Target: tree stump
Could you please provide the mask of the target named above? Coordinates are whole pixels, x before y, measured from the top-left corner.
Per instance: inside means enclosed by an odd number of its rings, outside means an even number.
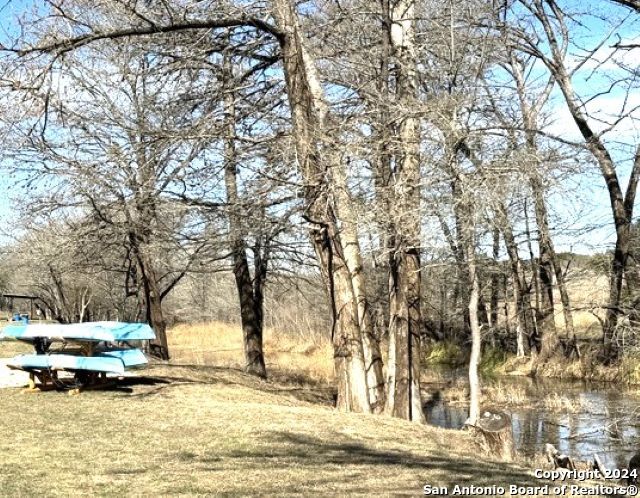
[[[570,456],[562,454],[556,449],[554,445],[547,443],[545,446],[545,451],[548,461],[554,465],[554,469],[558,469],[577,470],[574,462]],[[599,462],[599,460],[594,460],[594,462]],[[597,459],[597,455],[593,456]]]
[[[511,461],[514,457],[514,443],[511,418],[508,414],[497,410],[488,410],[484,409],[480,418],[474,427],[488,453],[497,457],[505,461]]]

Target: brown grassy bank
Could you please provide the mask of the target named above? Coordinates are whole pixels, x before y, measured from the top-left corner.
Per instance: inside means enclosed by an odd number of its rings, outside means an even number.
[[[418,425],[386,417],[335,412],[320,383],[330,380],[325,346],[304,348],[294,340],[266,340],[272,369],[280,373],[263,382],[228,366],[211,365],[215,354],[225,353],[217,361],[241,362],[241,351],[230,352],[240,331],[212,325],[172,330],[170,334],[175,358],[168,364],[156,364],[141,373],[140,377],[125,379],[116,390],[87,392],[75,397],[60,392],[26,393],[21,389],[0,389],[4,419],[0,429],[0,493],[4,496],[201,496],[205,495],[236,496],[259,495],[281,496],[378,494],[385,495],[419,495],[425,484],[443,486],[541,485],[528,469],[479,457],[475,443],[468,433]],[[0,356],[6,356],[16,344],[0,345]],[[215,339],[207,337],[208,331],[216,330]]]
[[[27,394],[15,389],[0,390],[0,399],[7,422],[0,429],[1,464],[0,486],[3,496],[24,496],[207,495],[235,496],[258,495],[299,496],[317,492],[326,495],[375,494],[419,494],[424,484],[447,485],[540,484],[526,470],[486,459],[477,459],[471,438],[465,433],[421,426],[385,417],[338,413],[328,407],[299,400],[286,386],[255,381],[238,372],[208,367],[167,367],[156,367],[145,374],[156,376],[157,385],[131,385],[132,392],[92,392],[76,397],[54,392]]]
[[[530,386],[513,384],[509,382],[505,383],[500,380],[495,380],[482,386],[482,396],[484,404],[508,410],[514,408],[530,408],[547,412],[568,413],[590,412],[594,407],[590,401],[554,392],[543,394],[535,390],[531,390]],[[438,384],[435,388],[431,385],[425,384],[427,391],[425,398],[427,401],[435,399],[445,401],[450,404],[469,406],[469,389],[467,379],[459,379],[445,384]]]

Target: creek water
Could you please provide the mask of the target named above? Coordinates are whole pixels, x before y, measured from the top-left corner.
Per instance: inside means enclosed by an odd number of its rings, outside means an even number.
[[[530,456],[544,453],[545,443],[551,443],[561,452],[569,455],[576,460],[592,461],[596,452],[607,468],[626,468],[631,457],[640,451],[640,391],[618,387],[614,385],[564,381],[554,379],[508,378],[483,383],[499,382],[503,389],[516,388],[521,392],[526,392],[527,404],[520,406],[508,406],[501,409],[511,415],[516,449],[521,455]],[[425,410],[428,423],[444,428],[461,429],[468,415],[468,407],[443,401],[439,395],[438,390],[430,389],[432,399],[426,403]],[[545,400],[553,399],[557,400],[561,398],[570,401],[571,408],[545,408]],[[461,373],[452,373],[453,378]]]

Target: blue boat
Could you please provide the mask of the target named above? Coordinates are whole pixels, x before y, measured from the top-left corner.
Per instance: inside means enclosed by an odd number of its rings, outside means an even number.
[[[124,364],[120,359],[112,357],[96,356],[90,356],[92,357],[61,354],[42,355],[34,354],[17,355],[7,362],[7,367],[24,370],[60,370],[71,371],[86,370],[95,372],[99,372],[119,374],[124,374],[125,370]]]
[[[155,339],[155,334],[149,324],[139,323],[129,323],[109,321],[69,324],[19,324],[6,326],[0,335],[0,339],[11,338],[22,340],[32,340],[36,338],[44,338],[63,341],[69,340],[84,341],[108,342]]]
[[[145,366],[149,361],[140,349],[132,348],[113,347],[110,343],[126,341],[155,339],[155,334],[149,325],[138,323],[127,323],[106,321],[72,324],[18,324],[6,326],[0,333],[0,339],[13,339],[32,343],[37,354],[25,354],[16,356],[7,362],[8,367],[30,372],[30,388],[45,388],[49,383],[58,388],[57,371],[73,371],[77,386],[86,387],[104,385],[107,373],[122,375],[127,369]],[[58,351],[49,351],[49,347],[54,340],[77,345],[75,349],[66,347]],[[36,386],[36,377],[40,382],[40,386]]]
[[[139,367],[146,365],[149,362],[143,352],[135,348],[130,349],[118,349],[103,351],[99,352],[97,356],[107,359],[109,357],[117,359],[123,363],[125,369]]]

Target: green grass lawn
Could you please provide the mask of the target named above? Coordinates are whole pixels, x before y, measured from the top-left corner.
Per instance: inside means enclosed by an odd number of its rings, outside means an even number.
[[[483,456],[468,433],[421,425],[381,416],[338,413],[331,406],[333,388],[299,377],[274,373],[269,381],[261,381],[230,368],[177,364],[152,366],[139,372],[140,377],[125,379],[117,389],[85,392],[76,397],[64,392],[26,392],[20,388],[0,389],[2,420],[0,427],[0,496],[48,496],[277,495],[304,496],[308,495],[399,494],[420,495],[425,484],[452,487],[456,484],[482,486],[518,484],[532,486],[543,484],[532,476],[532,464],[523,463],[526,468],[494,461]],[[15,343],[0,345],[0,356],[11,356]]]

